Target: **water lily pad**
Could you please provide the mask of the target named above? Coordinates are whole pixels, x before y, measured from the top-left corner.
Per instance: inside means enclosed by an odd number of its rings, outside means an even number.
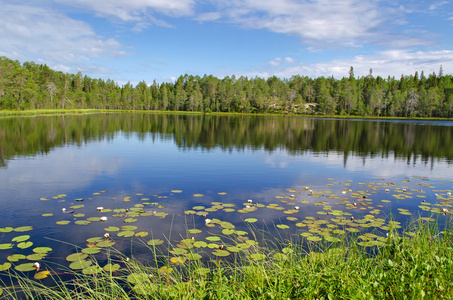
[[[0,264],[0,271],[5,271],[11,268],[11,263],[7,262],[6,262],[2,264]],[[1,292],[0,294],[1,296]]]
[[[113,246],[114,244],[115,246],[115,242],[110,240],[103,240],[105,241],[98,242],[96,245],[96,247],[104,248]]]
[[[91,223],[90,221],[84,220],[78,220],[74,222],[76,223],[74,224],[81,225],[87,225]]]
[[[189,260],[193,261],[201,259],[202,257],[201,255],[197,253],[191,253],[193,252],[185,254],[185,257]]]
[[[33,242],[29,241],[27,242],[22,242],[17,245],[17,247],[21,249],[25,249],[31,247],[33,244]]]
[[[322,239],[321,237],[317,236],[309,236],[311,237],[307,237],[307,240],[315,242],[321,241]]]
[[[156,217],[164,217],[168,215],[168,213],[164,212],[158,212],[154,214]]]
[[[120,265],[119,264],[115,264],[107,263],[109,264],[105,265],[103,269],[107,272],[115,272],[119,270],[120,269]]]
[[[12,232],[14,229],[11,227],[3,227],[5,228],[0,228],[0,233],[5,233]]]
[[[164,243],[164,241],[160,239],[152,239],[148,241],[147,244],[151,246],[156,246],[160,245]]]
[[[170,260],[171,263],[178,264],[182,264],[188,259],[185,257],[172,257]]]
[[[118,227],[113,226],[109,226],[109,227],[103,229],[106,231],[111,232],[115,232],[120,230],[120,228]]]
[[[72,221],[66,220],[60,220],[62,221],[57,221],[56,224],[59,225],[67,225]]]
[[[209,236],[205,238],[206,240],[211,241],[219,241],[221,240],[220,237],[216,236]]]
[[[46,253],[39,254],[37,253],[33,253],[35,254],[31,254],[27,256],[26,257],[27,260],[34,261],[42,260],[46,255]]]
[[[79,261],[85,260],[88,256],[88,254],[84,253],[75,253],[68,255],[66,258],[66,260],[70,262]]]
[[[286,229],[291,228],[287,225],[283,224],[279,224],[275,226],[281,229]]]
[[[219,249],[217,250],[212,252],[213,255],[221,257],[225,257],[230,255],[230,252],[226,250],[223,250]]]
[[[34,271],[36,270],[34,264],[35,263],[25,263],[23,264],[22,264],[15,266],[15,270],[19,271],[20,272],[25,272]]]
[[[51,274],[50,271],[44,270],[46,271],[43,271],[39,272],[34,275],[34,279],[39,280],[46,278]]]
[[[92,263],[91,261],[83,260],[77,260],[79,261],[75,261],[70,264],[69,267],[70,268],[74,270],[83,269],[91,265],[92,265]]]
[[[124,225],[126,226],[121,226],[121,228],[119,229],[126,231],[133,231],[138,229],[138,227],[133,225]]]
[[[257,222],[257,219],[255,218],[248,218],[243,221],[250,223],[254,223]]]
[[[81,213],[77,213],[77,214],[72,215],[77,218],[80,218],[85,217],[85,214]]]
[[[250,257],[252,259],[258,261],[264,260],[266,257],[267,256],[261,253],[253,253],[255,254],[251,254]]]
[[[203,232],[201,230],[197,229],[190,229],[189,228],[188,233],[193,234],[197,234]]]
[[[201,194],[193,194],[193,197],[202,197],[205,195]]]
[[[184,191],[180,190],[171,190],[172,193],[181,193]]]
[[[26,256],[22,254],[14,254],[7,257],[7,259],[8,261],[12,262],[16,262],[22,259],[26,259]]]
[[[81,253],[90,254],[96,254],[101,252],[101,248],[97,247],[88,247],[90,248],[85,248],[81,250],[83,252]]]
[[[30,237],[30,235],[22,235],[18,236],[12,239],[13,242],[22,242],[28,240]]]
[[[104,270],[102,268],[96,265],[94,266],[89,266],[85,267],[82,271],[83,274],[87,275],[91,275],[100,273]]]
[[[79,209],[84,207],[84,205],[82,204],[78,205],[75,205],[69,207],[72,209]]]
[[[236,232],[234,231],[236,230],[231,229],[223,229],[222,232],[222,234],[226,235],[230,235]]]
[[[282,253],[275,253],[273,256],[274,259],[278,261],[286,261],[288,259],[287,255],[286,255]]]
[[[207,247],[208,244],[206,242],[202,241],[195,241],[193,245],[198,248],[203,248]]]
[[[133,231],[125,230],[127,231],[122,231],[117,234],[118,237],[130,237],[134,236],[135,232]]]
[[[23,226],[15,228],[14,227],[14,231],[17,232],[24,232],[33,230],[33,227],[31,226]]]
[[[195,271],[193,272],[199,275],[205,275],[209,274],[211,270],[209,268],[205,268],[204,267],[200,268],[195,269]]]
[[[149,233],[147,232],[142,231],[142,232],[135,233],[135,236],[140,237],[145,237],[149,235]]]
[[[97,222],[101,221],[101,218],[99,217],[91,217],[87,218],[88,221],[93,222]]]
[[[101,237],[91,237],[93,238],[89,238],[85,240],[89,243],[94,243],[99,242],[105,239]]]
[[[55,215],[52,213],[43,213],[42,216],[45,217],[49,217]]]
[[[138,219],[132,218],[127,218],[123,220],[125,221],[123,222],[128,223],[133,223],[137,221],[138,221]]]

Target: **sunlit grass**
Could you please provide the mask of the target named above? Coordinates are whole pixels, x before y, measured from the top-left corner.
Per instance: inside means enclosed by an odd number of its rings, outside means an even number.
[[[207,260],[187,259],[192,254],[204,254],[204,248],[188,247],[186,256],[165,254],[155,246],[149,246],[149,260],[144,262],[126,256],[112,249],[108,254],[108,264],[121,264],[121,269],[116,271],[103,267],[91,256],[93,269],[99,270],[94,274],[85,274],[56,265],[50,283],[31,278],[26,274],[10,269],[5,271],[16,282],[13,286],[3,283],[2,292],[6,299],[148,299],[420,299],[451,299],[453,295],[453,252],[451,227],[440,229],[438,222],[424,222],[417,220],[402,232],[390,229],[383,244],[373,247],[360,247],[358,238],[353,235],[336,243],[324,243],[308,242],[304,239],[290,241],[285,238],[267,240],[226,257],[212,256]],[[258,240],[268,235],[251,227],[252,233]],[[65,281],[56,274],[62,274],[61,269],[72,276]],[[171,258],[175,257],[185,257],[180,261]]]

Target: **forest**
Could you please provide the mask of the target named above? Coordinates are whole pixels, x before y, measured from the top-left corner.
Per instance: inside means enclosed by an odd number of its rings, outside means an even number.
[[[301,75],[295,75],[288,79],[282,79],[274,76],[266,79],[257,77],[253,78],[230,76],[220,79],[210,75],[199,76],[181,75],[175,82],[151,83],[141,81],[135,86],[129,82],[122,86],[112,80],[94,79],[80,73],[70,74],[50,69],[47,65],[30,62],[23,63],[0,56],[0,109],[24,110],[31,109],[84,109],[88,108],[126,110],[144,110],[257,113],[286,113],[316,115],[344,115],[355,116],[420,117],[453,118],[453,75],[444,75],[441,65],[438,73],[425,74],[416,72],[412,75],[402,75],[401,78],[373,76],[372,68],[367,76],[355,77],[353,66],[342,80],[331,77],[313,78]]]

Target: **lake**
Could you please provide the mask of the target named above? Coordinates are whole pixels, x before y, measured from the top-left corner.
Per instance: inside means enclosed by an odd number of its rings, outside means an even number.
[[[99,250],[98,259],[104,259],[106,249],[115,248],[125,255],[146,261],[151,257],[150,249],[156,245],[163,252],[178,248],[181,240],[204,241],[197,244],[207,258],[221,245],[229,246],[232,253],[241,249],[258,232],[286,241],[301,239],[308,243],[335,242],[345,234],[360,234],[372,228],[385,235],[392,226],[403,227],[418,217],[446,220],[451,216],[453,181],[453,121],[427,121],[328,119],[272,116],[147,114],[135,113],[113,113],[109,114],[0,118],[0,203],[2,211],[0,222],[0,264],[11,260],[14,265],[25,264],[39,260],[53,268],[70,265],[65,259],[69,254],[90,248]],[[372,246],[380,240],[370,238],[362,246]],[[184,254],[177,251],[171,255],[179,256]],[[388,223],[391,218],[400,223]]]

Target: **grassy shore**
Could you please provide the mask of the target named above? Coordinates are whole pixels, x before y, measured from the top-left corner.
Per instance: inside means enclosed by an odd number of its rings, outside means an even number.
[[[137,113],[166,114],[203,114],[203,112],[181,111],[136,110],[126,110],[104,109],[34,109],[32,110],[0,110],[0,117],[23,116],[61,115],[75,115],[101,113],[118,113],[122,112]],[[396,117],[374,116],[363,116],[341,115],[322,115],[312,114],[308,115],[288,113],[269,113],[265,114],[261,113],[252,113],[218,112],[210,112],[209,115],[242,115],[265,116],[292,116],[316,118],[330,118],[353,119],[373,119],[396,120],[453,120],[453,118],[420,118]]]
[[[108,268],[101,268],[95,260],[88,272],[70,271],[73,279],[64,281],[55,273],[44,280],[37,280],[11,269],[7,272],[17,282],[12,286],[3,285],[1,292],[6,299],[224,299],[453,299],[453,261],[452,232],[448,229],[439,230],[437,222],[426,222],[416,221],[401,234],[391,229],[388,236],[382,237],[382,243],[372,247],[361,247],[356,236],[346,237],[340,242],[326,244],[301,240],[293,243],[283,241],[253,245],[249,248],[226,258],[219,257],[203,262],[197,259],[198,253],[192,248],[184,260],[178,261],[178,256],[159,254],[155,247],[150,247],[150,259],[146,263],[127,258],[120,253],[110,252]]]

